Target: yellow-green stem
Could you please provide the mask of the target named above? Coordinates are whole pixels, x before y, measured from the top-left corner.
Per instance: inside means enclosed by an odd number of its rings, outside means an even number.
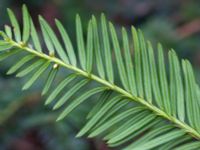
[[[148,102],[142,98],[134,96],[128,92],[121,88],[113,84],[112,84],[105,80],[93,74],[87,73],[87,72],[80,69],[69,64],[64,63],[64,62],[59,59],[55,57],[49,56],[43,53],[41,53],[35,50],[25,46],[23,46],[23,44],[16,43],[15,41],[9,40],[9,41],[12,45],[20,48],[37,56],[50,61],[54,63],[69,69],[79,74],[104,85],[117,92],[132,100],[141,104],[152,111],[157,115],[162,117],[173,123],[178,127],[182,129],[186,132],[193,137],[198,140],[200,140],[200,133],[199,133],[194,129],[185,123],[170,115],[166,113],[162,110],[152,104]]]

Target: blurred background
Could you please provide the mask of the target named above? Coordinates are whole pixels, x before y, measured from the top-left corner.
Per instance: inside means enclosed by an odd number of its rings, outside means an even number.
[[[131,24],[140,29],[144,32],[145,37],[155,45],[159,42],[163,44],[166,51],[172,48],[177,52],[180,57],[189,59],[193,64],[198,81],[200,81],[200,0],[166,0],[168,1],[158,0],[151,1],[145,0],[60,0],[0,0],[0,29],[4,29],[4,23],[9,24],[6,8],[8,7],[13,9],[21,22],[21,7],[24,2],[27,6],[38,28],[37,19],[37,15],[40,14],[46,18],[53,28],[54,26],[54,18],[59,18],[67,28],[74,42],[75,36],[74,20],[76,13],[80,14],[83,22],[84,30],[87,28],[87,23],[92,14],[99,17],[102,11],[117,27],[124,26],[130,29]],[[34,85],[29,91],[21,92],[21,88],[26,79],[18,79],[13,76],[7,76],[6,71],[13,60],[0,63],[0,146],[0,150],[109,150],[101,140],[97,139],[78,139],[74,137],[84,122],[82,114],[86,114],[88,109],[90,109],[89,105],[85,105],[71,115],[64,121],[57,123],[55,121],[58,112],[52,112],[50,108],[43,106],[44,100],[40,95],[41,87],[40,83]]]

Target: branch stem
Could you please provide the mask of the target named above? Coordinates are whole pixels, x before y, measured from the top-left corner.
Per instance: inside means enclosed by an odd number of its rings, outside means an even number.
[[[54,63],[71,70],[85,77],[95,81],[102,84],[119,93],[123,95],[129,99],[136,102],[141,104],[147,108],[152,111],[157,115],[160,116],[173,123],[178,127],[182,129],[187,133],[193,137],[198,140],[200,140],[200,133],[199,133],[194,129],[184,122],[182,122],[176,118],[168,114],[159,108],[148,102],[144,99],[139,97],[134,96],[128,92],[114,84],[111,83],[95,75],[82,70],[74,66],[65,63],[59,59],[37,51],[28,47],[22,45],[12,40],[8,41],[14,46],[24,50],[33,54],[39,57],[47,60]]]

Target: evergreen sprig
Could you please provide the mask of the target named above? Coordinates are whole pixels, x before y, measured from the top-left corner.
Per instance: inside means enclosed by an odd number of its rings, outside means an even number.
[[[136,29],[131,26],[131,32],[132,40],[130,40],[126,29],[122,28],[121,32],[122,42],[119,42],[119,37],[113,24],[107,21],[103,13],[100,17],[100,24],[93,15],[89,21],[86,38],[84,38],[81,20],[78,14],[76,17],[76,28],[77,46],[73,45],[67,32],[60,21],[56,19],[55,23],[61,36],[62,40],[58,39],[54,31],[45,19],[39,15],[39,21],[43,38],[39,38],[37,31],[30,15],[25,5],[22,8],[23,24],[22,31],[16,18],[12,10],[8,9],[8,13],[11,21],[11,26],[6,25],[5,30],[0,32],[3,38],[0,42],[0,60],[4,60],[10,56],[14,56],[19,57],[21,52],[26,54],[19,61],[12,65],[7,74],[17,73],[16,77],[23,77],[29,74],[31,76],[22,89],[28,89],[39,79],[42,74],[46,74],[47,79],[42,94],[49,95],[44,105],[54,104],[53,110],[63,109],[57,120],[58,121],[63,119],[76,108],[87,100],[92,96],[99,96],[97,103],[91,110],[86,119],[86,124],[77,135],[77,137],[88,135],[89,138],[99,136],[108,143],[110,147],[121,146],[127,150],[145,150],[149,149],[168,150],[174,149],[179,150],[193,150],[200,149],[200,90],[195,78],[191,63],[184,59],[180,60],[174,50],[168,51],[168,60],[164,59],[164,52],[160,43],[154,51],[150,42],[145,40],[142,31]],[[72,71],[72,73],[67,75],[56,87],[52,86],[60,67]],[[43,50],[42,42],[45,43],[48,53]],[[99,83],[94,86],[87,86],[94,82]],[[155,57],[155,51],[159,54]],[[67,86],[72,83],[73,81],[73,86]],[[170,70],[168,75],[166,70]],[[114,66],[116,62],[116,71]],[[169,65],[165,65],[167,61]],[[119,78],[120,82],[116,82]]]

